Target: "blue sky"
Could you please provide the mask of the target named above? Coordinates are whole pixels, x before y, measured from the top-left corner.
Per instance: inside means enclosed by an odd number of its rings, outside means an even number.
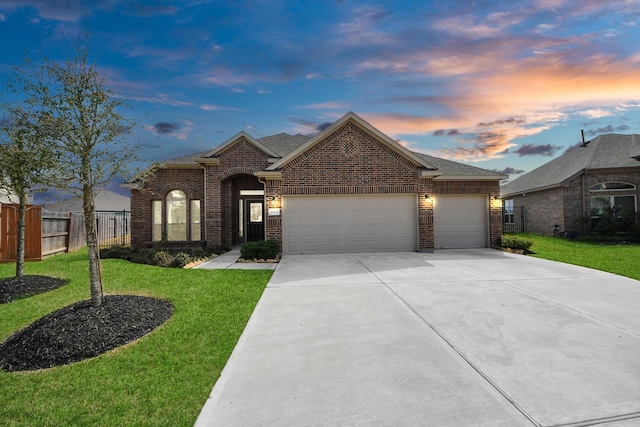
[[[10,77],[12,67],[22,64],[26,51],[36,62],[44,54],[53,59],[64,59],[72,48],[72,43],[86,23],[91,55],[112,86],[131,102],[126,112],[141,125],[131,139],[142,143],[141,156],[145,161],[160,161],[213,148],[242,130],[257,138],[282,132],[312,135],[350,110],[410,149],[508,173],[512,179],[556,157],[581,141],[580,130],[584,129],[587,141],[602,133],[640,133],[640,0],[442,1],[253,1],[175,1],[99,0],[82,2],[69,0],[0,0],[0,85]]]

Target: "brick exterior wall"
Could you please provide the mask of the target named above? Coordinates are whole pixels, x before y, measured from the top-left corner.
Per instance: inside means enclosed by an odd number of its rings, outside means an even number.
[[[160,169],[145,182],[144,190],[132,190],[131,195],[131,244],[135,247],[145,247],[153,245],[152,238],[152,200],[162,200],[163,218],[166,214],[164,201],[168,193],[173,190],[180,190],[185,193],[187,200],[187,214],[190,218],[190,200],[201,200],[201,218],[204,218],[204,177],[202,169]],[[202,242],[176,242],[176,245],[202,244]],[[187,236],[191,235],[188,223]]]
[[[433,203],[424,198],[425,194],[489,195],[491,201],[489,209],[490,245],[495,246],[502,230],[500,203],[492,201],[499,192],[499,181],[440,181],[427,177],[420,177],[420,168],[354,122],[349,120],[282,168],[281,179],[269,179],[262,183],[252,173],[265,170],[269,166],[268,155],[243,138],[218,153],[218,164],[207,164],[201,169],[161,169],[145,185],[145,191],[132,190],[132,245],[137,246],[151,246],[151,201],[164,198],[173,188],[185,191],[189,200],[196,198],[202,200],[203,240],[209,245],[231,245],[236,243],[239,193],[240,189],[264,189],[267,209],[275,196],[275,207],[282,207],[282,197],[288,195],[371,194],[418,194],[419,250],[433,250],[434,243]],[[266,238],[282,242],[282,212],[280,216],[265,216]]]
[[[640,211],[638,204],[640,199],[640,172],[636,169],[605,171],[590,171],[569,180],[561,186],[551,189],[527,193],[526,196],[520,195],[512,197],[515,206],[525,206],[525,231],[545,235],[551,235],[555,224],[559,225],[559,231],[577,231],[581,233],[590,233],[590,197],[597,195],[636,195],[636,212]],[[622,182],[635,185],[636,189],[632,190],[598,193],[590,193],[590,187],[603,182]]]

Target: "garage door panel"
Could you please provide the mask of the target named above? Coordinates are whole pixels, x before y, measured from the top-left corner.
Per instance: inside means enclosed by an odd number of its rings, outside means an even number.
[[[435,198],[434,213],[434,223],[435,249],[482,248],[487,246],[488,236],[488,206],[487,197],[483,195],[473,195],[471,196],[439,196]]]
[[[283,226],[283,252],[288,253],[345,252],[417,250],[417,195],[407,195],[327,196],[285,196],[283,200],[282,222]]]

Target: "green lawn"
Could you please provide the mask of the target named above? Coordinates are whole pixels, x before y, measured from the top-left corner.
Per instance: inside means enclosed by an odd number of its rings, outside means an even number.
[[[531,234],[518,234],[514,236],[534,242],[530,250],[536,253],[533,256],[592,268],[617,274],[640,280],[640,244],[609,244],[576,240],[578,241],[573,241],[565,239]]]
[[[0,371],[0,426],[191,426],[195,421],[273,272],[262,270],[193,270],[171,269],[135,264],[123,260],[109,259],[103,261],[103,275],[106,294],[126,293],[152,296],[166,299],[174,303],[175,313],[169,321],[140,340],[95,358],[66,366],[39,371],[12,373]],[[51,292],[0,305],[0,341],[44,315],[56,309],[89,297],[87,253],[82,252],[59,255],[46,260],[27,264],[26,274],[39,274],[69,279],[70,283]],[[0,278],[14,276],[15,264],[0,264]]]

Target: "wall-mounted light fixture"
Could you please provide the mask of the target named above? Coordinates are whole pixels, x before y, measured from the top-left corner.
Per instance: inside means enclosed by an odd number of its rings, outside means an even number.
[[[500,196],[498,195],[494,195],[494,200],[501,200]]]
[[[271,196],[269,199],[269,206],[272,207],[276,207],[276,198],[275,196]]]
[[[431,196],[429,194],[425,194],[424,197],[426,201],[431,201]]]

